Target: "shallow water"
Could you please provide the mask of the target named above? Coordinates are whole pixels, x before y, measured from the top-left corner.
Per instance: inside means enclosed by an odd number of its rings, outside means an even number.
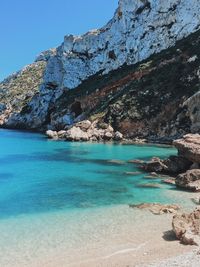
[[[149,213],[129,208],[128,204],[147,202],[177,203],[182,201],[186,195],[179,198],[173,187],[162,183],[159,179],[145,179],[146,173],[140,172],[136,165],[127,161],[134,159],[148,160],[153,156],[166,157],[177,152],[172,148],[143,145],[145,146],[86,143],[78,143],[58,142],[47,140],[43,135],[16,131],[0,130],[0,256],[0,267],[30,267],[103,266],[105,265],[93,265],[94,259],[104,260],[122,252],[135,251],[152,239],[152,228],[157,229],[156,223],[161,226],[165,220],[159,222]],[[140,186],[146,183],[159,183],[162,188],[144,188]],[[145,235],[141,235],[141,229],[150,229]]]
[[[161,192],[170,186],[162,185],[159,189],[143,188],[139,185],[146,183],[158,183],[160,181],[143,179],[146,174],[142,173],[135,174],[131,172],[138,172],[137,166],[126,161],[133,159],[141,159],[147,160],[153,156],[166,157],[177,152],[172,148],[166,148],[154,146],[147,146],[83,143],[58,142],[47,140],[43,135],[24,132],[1,130],[0,135],[0,218],[3,218],[25,214],[34,214],[46,212],[57,211],[69,212],[72,209],[81,209],[119,204],[124,204],[154,201],[165,202],[169,201]]]

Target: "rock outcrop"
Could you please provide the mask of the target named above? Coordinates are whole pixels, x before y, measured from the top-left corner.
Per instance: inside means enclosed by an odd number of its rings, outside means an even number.
[[[56,140],[60,139],[68,141],[118,141],[122,141],[123,137],[123,135],[119,132],[114,132],[114,129],[109,125],[105,123],[102,124],[97,121],[93,122],[93,123],[88,120],[86,120],[77,123],[73,126],[68,129],[60,131],[54,131],[50,130],[46,131],[46,135],[50,138]]]
[[[191,161],[191,162],[200,164],[200,135],[198,134],[187,134],[189,135],[185,135],[182,139],[176,140],[173,143],[176,148],[177,148],[178,152],[179,155]]]
[[[177,176],[175,182],[177,186],[185,189],[193,191],[198,192],[200,191],[200,169],[191,169],[193,170],[188,170],[186,173],[180,174]]]
[[[176,175],[175,183],[177,187],[188,190],[197,192],[200,191],[200,134],[187,134],[181,139],[175,140],[173,143],[178,151],[178,156],[171,156],[167,159],[162,160],[158,158],[152,158],[152,160],[146,163],[141,166],[145,171],[152,172],[169,174]],[[174,184],[174,179],[171,183]],[[166,181],[170,183],[172,181]]]
[[[189,214],[184,213],[182,214],[178,214],[174,215],[172,223],[173,231],[175,232],[176,236],[183,244],[190,245],[200,245],[200,209],[196,209],[196,210]]]
[[[200,58],[199,53],[200,3],[196,0],[189,1],[185,0],[172,0],[168,1],[154,0],[121,0],[112,20],[104,27],[98,30],[91,31],[82,36],[66,36],[63,43],[57,49],[46,51],[39,56],[34,64],[40,64],[40,62],[47,62],[39,91],[29,98],[25,105],[20,103],[18,111],[12,108],[4,126],[41,130],[54,130],[59,131],[81,120],[89,119],[93,121],[97,118],[101,121],[111,124],[113,128],[128,137],[139,137],[162,141],[168,136],[170,140],[182,135],[193,129],[197,129],[197,116],[194,118],[190,103],[194,100],[186,101],[198,91]],[[4,81],[4,88],[8,86],[8,81]],[[109,133],[107,138],[111,137]]]
[[[148,162],[143,165],[144,170],[148,171],[149,172],[163,173],[170,174],[177,174],[185,171],[189,169],[192,164],[192,162],[182,156],[171,156],[167,159],[162,160],[159,158],[152,158],[152,160]]]
[[[175,213],[181,208],[177,205],[173,204],[165,205],[166,204],[153,203],[141,203],[143,204],[133,205],[129,205],[130,209],[131,208],[146,209],[153,213],[155,215],[160,215],[168,213]]]
[[[200,131],[200,92],[198,92],[192,96],[183,103],[183,107],[187,110],[187,116],[190,118],[191,122],[190,132],[193,133],[199,133]],[[199,69],[198,75],[200,78],[200,71]]]

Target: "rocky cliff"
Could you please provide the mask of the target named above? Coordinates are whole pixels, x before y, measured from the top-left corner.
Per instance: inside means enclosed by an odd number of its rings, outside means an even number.
[[[11,113],[4,123],[5,127],[14,127],[40,130],[51,129],[61,130],[78,121],[85,119],[95,120],[96,119],[110,123],[115,129],[130,137],[138,136],[152,139],[178,136],[190,131],[199,131],[198,115],[198,94],[192,95],[198,92],[200,75],[200,51],[199,47],[200,41],[200,4],[198,0],[170,0],[166,1],[156,0],[121,0],[112,20],[103,28],[89,32],[82,36],[66,36],[63,43],[56,49],[42,53],[36,60],[35,65],[45,62],[45,70],[39,90],[26,105],[19,109]],[[3,81],[4,90],[10,91],[14,87],[10,86],[10,81]],[[197,106],[193,111],[193,102]],[[0,100],[4,106],[5,100]]]

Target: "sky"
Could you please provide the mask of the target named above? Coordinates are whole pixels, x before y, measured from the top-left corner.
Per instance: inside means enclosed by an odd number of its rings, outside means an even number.
[[[118,0],[0,0],[0,81],[12,73],[33,62],[38,54],[42,51],[55,47],[61,44],[66,34],[73,34],[77,35],[82,34],[90,30],[104,26],[112,17],[118,4]]]

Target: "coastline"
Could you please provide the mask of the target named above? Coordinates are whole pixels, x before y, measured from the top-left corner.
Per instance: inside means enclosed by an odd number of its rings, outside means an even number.
[[[184,246],[172,235],[171,228],[172,214],[156,215],[151,214],[149,211],[129,208],[126,204],[115,206],[83,210],[82,212],[78,211],[73,211],[69,213],[61,213],[57,212],[42,214],[39,217],[34,215],[29,218],[23,216],[13,219],[7,219],[5,224],[0,223],[0,230],[3,234],[0,243],[0,265],[8,267],[13,267],[13,262],[15,267],[37,267],[41,266],[48,267],[106,267],[111,266],[115,267],[136,266],[138,267],[155,265],[157,267],[162,262],[174,257],[188,253],[192,253],[195,248],[192,246]],[[185,196],[184,191],[182,197],[185,207],[192,205],[188,198],[194,194]],[[15,238],[8,240],[5,233],[8,229],[15,234]],[[39,232],[36,226],[41,224],[43,225]]]
[[[27,266],[32,267],[53,267],[57,266],[62,267],[104,267],[151,266],[151,264],[163,264],[160,262],[172,261],[171,257],[176,257],[180,255],[190,255],[195,247],[182,245],[174,236],[171,225],[173,214],[153,215],[147,210],[142,210],[130,208],[127,204],[105,206],[93,208],[82,208],[68,212],[64,210],[34,214],[26,216],[26,214],[1,220],[0,223],[0,230],[2,234],[0,241],[0,266],[13,267],[23,267]],[[168,203],[179,204],[182,208],[180,212],[193,210],[196,206],[190,199],[198,195],[196,193],[174,190],[173,187],[167,187],[163,192],[163,198]],[[140,201],[146,201],[142,190]],[[152,188],[150,193],[157,194]],[[185,260],[183,256],[183,265]]]

